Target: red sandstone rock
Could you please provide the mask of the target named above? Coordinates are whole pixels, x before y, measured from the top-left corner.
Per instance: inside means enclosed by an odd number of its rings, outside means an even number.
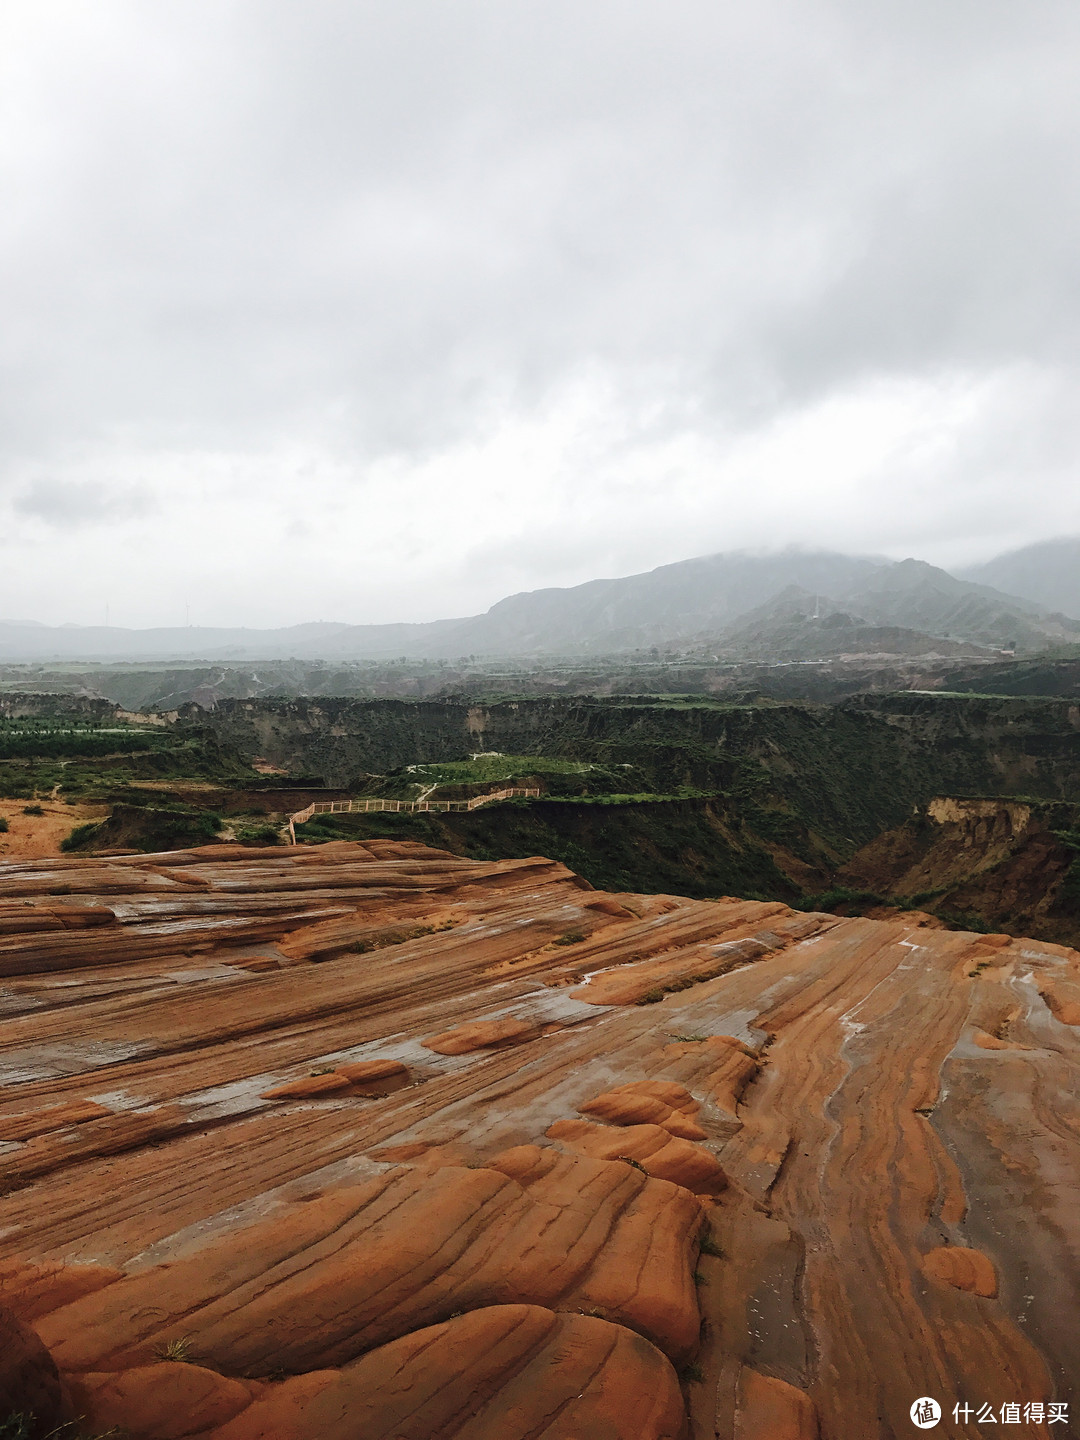
[[[675,993],[758,959],[769,952],[767,945],[747,937],[723,941],[720,945],[695,944],[627,968],[595,975],[584,987],[573,992],[575,998],[597,1005],[623,1005],[638,1004],[667,993]],[[718,930],[724,925],[718,915],[714,921]]]
[[[122,1277],[123,1272],[115,1268],[90,1264],[68,1265],[56,1262],[37,1263],[8,1260],[0,1262],[0,1304],[8,1308],[21,1320],[29,1321],[100,1289]]]
[[[434,1052],[449,1055],[456,1055],[496,1046],[519,1043],[536,1037],[538,1033],[537,1027],[527,1022],[509,1018],[499,1020],[481,1021],[456,1027],[421,1041],[424,1047]]]
[[[597,1318],[556,1314],[535,1306],[501,1305],[478,1310],[399,1339],[336,1371],[315,1372],[271,1387],[236,1419],[212,1432],[208,1440],[436,1440],[622,1440],[679,1440],[686,1427],[676,1372],[661,1353],[641,1337]]]
[[[316,1097],[348,1090],[352,1083],[348,1077],[338,1072],[307,1076],[281,1085],[260,1093],[262,1099],[307,1098]]]
[[[732,1037],[724,1036],[715,1036],[704,1042],[714,1061],[709,1077],[709,1088],[717,1105],[734,1115],[749,1083],[757,1076],[761,1062],[756,1053]]]
[[[542,1294],[559,1307],[601,1311],[605,1318],[620,1321],[650,1338],[672,1358],[684,1358],[693,1352],[699,1339],[700,1317],[693,1270],[701,1224],[701,1204],[683,1188],[662,1180],[653,1180],[623,1163],[564,1156],[550,1147],[529,1145],[511,1148],[489,1162],[490,1167],[516,1180],[534,1204],[535,1222],[546,1212],[559,1222],[543,1232],[540,1244],[530,1256],[519,1259],[509,1275],[520,1293]],[[597,1226],[608,1226],[606,1241],[597,1248]],[[552,1267],[546,1278],[540,1269]]]
[[[1069,1026],[1080,1026],[1080,983],[1072,981],[1055,978],[1044,981],[1040,988],[1043,997],[1056,1019]]]
[[[582,1154],[607,1160],[626,1159],[636,1161],[649,1175],[668,1180],[698,1194],[710,1195],[719,1193],[728,1185],[725,1173],[717,1161],[705,1151],[685,1140],[672,1136],[666,1129],[654,1124],[633,1125],[616,1131],[584,1121],[564,1120],[551,1125],[545,1133]]]
[[[69,1397],[52,1358],[33,1330],[17,1318],[10,1310],[0,1307],[0,1421],[6,1420],[10,1414],[26,1416],[29,1428],[25,1431],[25,1440],[45,1440],[74,1418]]]
[[[743,1367],[739,1380],[734,1440],[817,1440],[819,1429],[814,1404],[805,1392],[779,1379],[764,1375],[748,1367]]]
[[[40,1134],[29,1141],[17,1152],[7,1155],[4,1160],[5,1180],[13,1187],[74,1164],[87,1157],[120,1154],[166,1138],[190,1127],[190,1117],[182,1108],[175,1106],[115,1113],[107,1112],[104,1117],[86,1121],[71,1129]]]
[[[76,930],[101,925],[112,925],[116,918],[113,910],[101,905],[79,906],[75,905],[57,906],[30,903],[23,901],[13,904],[0,901],[0,935],[28,935],[39,931]]]
[[[108,1108],[92,1101],[76,1101],[70,1103],[18,1114],[0,1116],[0,1141],[11,1141],[24,1142],[37,1136],[110,1115]]]
[[[65,929],[76,930],[114,924],[116,919],[115,913],[111,908],[103,906],[65,906],[56,908],[53,913]]]
[[[403,1063],[393,1060],[372,1060],[361,1062],[350,1062],[337,1065],[334,1073],[344,1077],[352,1084],[362,1083],[381,1079],[404,1078],[409,1074],[407,1068]]]
[[[468,1145],[449,1141],[444,1143],[415,1142],[398,1146],[379,1147],[368,1152],[369,1158],[380,1163],[408,1163],[414,1168],[429,1170],[449,1166],[464,1168],[476,1168],[476,1150]]]
[[[578,1106],[580,1113],[591,1115],[614,1125],[629,1125],[646,1122],[659,1125],[673,1135],[689,1140],[706,1139],[706,1131],[688,1116],[700,1108],[684,1088],[671,1082],[646,1082],[629,1082]],[[677,1107],[673,1101],[677,1099],[681,1102]]]
[[[73,1385],[73,1395],[78,1409],[97,1430],[105,1431],[116,1429],[152,1440],[181,1440],[223,1425],[249,1406],[253,1397],[249,1386],[193,1363],[163,1361],[117,1373],[83,1373]]]
[[[755,1051],[734,1037],[725,1035],[712,1035],[698,1041],[678,1042],[663,1047],[662,1054],[668,1063],[698,1062],[698,1067],[706,1067],[702,1079],[702,1084],[718,1107],[731,1115],[735,1114],[747,1086],[758,1073],[760,1061]]]
[[[975,1028],[972,1036],[974,1044],[984,1049],[993,1050],[1029,1050],[1033,1047],[1018,1044],[1015,1042],[1002,1039],[977,1028]]]
[[[15,977],[0,1039],[0,1122],[18,1125],[57,1107],[102,1105],[115,1112],[6,1144],[0,1159],[0,1285],[85,1383],[124,1387],[185,1336],[200,1367],[293,1379],[241,1383],[255,1401],[215,1429],[259,1423],[266,1439],[323,1432],[325,1414],[294,1409],[345,1383],[345,1417],[364,1412],[400,1424],[379,1365],[422,1337],[400,1369],[413,1395],[488,1394],[488,1409],[446,1421],[446,1436],[507,1440],[521,1415],[533,1427],[548,1372],[508,1364],[480,1374],[483,1344],[426,1337],[492,1310],[521,1307],[604,1326],[624,1346],[651,1343],[677,1367],[700,1362],[709,1382],[684,1384],[692,1440],[723,1433],[811,1434],[805,1395],[739,1368],[777,1354],[790,1378],[804,1362],[825,1436],[877,1435],[883,1415],[902,1429],[913,1395],[1046,1400],[1070,1380],[1080,1336],[1066,1257],[1076,1248],[1080,1145],[1068,1123],[1080,1084],[1080,1031],[1052,1022],[1031,987],[992,980],[1021,970],[1063,1004],[1080,971],[1075,951],[1023,940],[982,947],[970,937],[909,922],[795,915],[776,905],[626,896],[605,907],[562,866],[540,860],[480,864],[390,842],[254,852],[240,847],[0,868],[0,915],[31,928],[0,930],[0,968]],[[958,1288],[958,1247],[950,1247],[948,1283],[920,1275],[928,1222],[957,1226],[974,1196],[1000,1238],[992,1258],[1006,1288],[1031,1296],[1028,1327],[976,1289]],[[731,1186],[715,1201],[694,1195],[717,1181],[713,1154],[651,1121],[612,1127],[573,1118],[579,1103],[610,1096],[658,1102],[713,1134]],[[481,1047],[460,1064],[415,1048],[422,1039],[489,1023],[491,1014],[534,1016],[543,1044]],[[587,974],[640,978],[648,965],[668,988],[662,1005],[591,1006],[584,1024],[569,991]],[[339,1104],[272,1104],[258,1098],[267,1076],[302,1078],[325,1068],[349,1083]],[[637,1351],[583,1432],[548,1430],[548,1440],[604,1438],[604,1417],[637,1438],[619,1405],[652,1363]],[[394,1047],[421,1083],[356,1079],[339,1056]],[[411,933],[414,938],[358,956],[310,946],[320,935]],[[80,906],[123,909],[123,923],[61,929],[59,886]],[[583,1331],[559,1328],[551,1346],[564,1358],[597,1353]],[[761,1070],[752,1048],[709,1031],[739,1024],[763,1038]],[[166,1425],[200,1418],[194,1395],[177,1399]],[[566,1423],[592,1391],[576,1375]],[[705,1211],[720,1257],[697,1244]],[[1008,1034],[1008,1050],[959,1041]],[[394,1093],[351,1104],[370,1084]],[[588,938],[569,947],[549,943],[572,932]],[[453,930],[423,932],[452,914]]]
[[[989,1298],[997,1296],[997,1279],[993,1264],[982,1251],[961,1247],[950,1246],[933,1249],[923,1257],[923,1270],[933,1278],[953,1286],[958,1289]]]
[[[490,1169],[399,1169],[302,1203],[288,1204],[249,1228],[204,1245],[188,1258],[140,1271],[39,1321],[40,1334],[67,1371],[114,1369],[149,1364],[168,1343],[187,1337],[199,1359],[232,1373],[260,1374],[337,1366],[452,1311],[512,1300],[571,1308],[595,1305],[653,1338],[670,1354],[685,1355],[696,1342],[699,1319],[690,1270],[701,1215],[696,1200],[625,1165],[562,1157],[552,1150],[547,1163],[529,1148],[522,1177],[509,1175],[515,1151]],[[671,1144],[696,1149],[657,1130]]]
[[[425,1141],[418,1141],[395,1146],[377,1148],[368,1152],[370,1157],[378,1162],[395,1164],[408,1162],[416,1160],[430,1153],[432,1149],[441,1149],[445,1147],[434,1146],[430,1143]]]

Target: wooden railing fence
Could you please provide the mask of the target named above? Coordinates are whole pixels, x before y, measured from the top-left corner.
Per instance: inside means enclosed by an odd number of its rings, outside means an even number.
[[[288,817],[291,842],[296,843],[295,826],[309,821],[314,815],[322,813],[338,813],[405,812],[409,813],[470,811],[483,805],[515,797],[537,797],[541,793],[538,787],[512,787],[459,801],[445,801],[431,800],[407,801],[374,798],[344,801],[316,801]]]

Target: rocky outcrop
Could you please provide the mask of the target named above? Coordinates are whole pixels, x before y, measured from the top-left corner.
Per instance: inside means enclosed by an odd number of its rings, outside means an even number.
[[[18,1417],[20,1423],[3,1426],[8,1433],[17,1435],[18,1440],[46,1440],[70,1424],[74,1417],[67,1389],[50,1354],[33,1329],[6,1307],[0,1307],[0,1424],[9,1417]]]
[[[647,1174],[668,1180],[697,1194],[717,1194],[727,1186],[726,1176],[717,1161],[701,1148],[674,1136],[662,1125],[633,1124],[619,1130],[581,1120],[563,1120],[549,1127],[545,1135],[583,1154],[598,1158],[628,1161]]]
[[[819,1434],[815,1409],[811,1400],[803,1391],[775,1377],[764,1375],[746,1366],[740,1373],[738,1388],[738,1404],[735,1427],[735,1440],[816,1440]]]
[[[200,1366],[158,1364],[112,1376],[95,1376],[79,1388],[99,1421],[111,1419],[163,1438],[200,1435],[219,1440],[427,1440],[443,1436],[527,1436],[542,1440],[569,1440],[573,1436],[646,1436],[661,1440],[680,1440],[685,1434],[685,1412],[676,1372],[658,1349],[631,1331],[600,1319],[524,1305],[499,1305],[479,1309],[406,1336],[345,1365],[263,1385],[232,1381]]]
[[[836,872],[834,880],[844,891],[864,892],[909,906],[914,901],[942,918],[930,923],[957,923],[957,917],[970,917],[964,922],[1069,945],[1080,944],[1080,907],[1077,903],[1075,830],[1080,814],[1075,804],[936,796],[903,824],[877,835]]]
[[[45,1386],[32,1413],[66,1401],[54,1363],[92,1434],[118,1427],[143,1440],[736,1440],[835,1440],[909,1433],[911,1399],[929,1393],[942,1403],[1070,1400],[1080,1352],[1075,1186],[1080,1182],[1078,956],[1059,946],[881,921],[795,913],[776,903],[600,895],[563,866],[539,858],[484,863],[385,841],[290,850],[231,847],[0,867],[7,907],[0,995],[0,1302],[18,1321]],[[112,918],[76,929],[53,925],[60,890]]]
[[[444,1055],[462,1055],[470,1052],[520,1043],[525,1040],[536,1038],[538,1032],[535,1026],[524,1020],[509,1018],[491,1021],[484,1021],[455,1027],[421,1042],[425,1049]]]
[[[594,1116],[612,1125],[634,1125],[640,1123],[654,1123],[677,1137],[693,1141],[706,1140],[707,1132],[691,1118],[700,1106],[685,1088],[673,1082],[645,1081],[627,1083],[581,1104],[578,1108],[582,1114]]]
[[[960,1246],[937,1247],[924,1256],[923,1267],[925,1272],[933,1278],[961,1290],[989,1298],[997,1296],[997,1281],[994,1268],[987,1256],[976,1250]]]

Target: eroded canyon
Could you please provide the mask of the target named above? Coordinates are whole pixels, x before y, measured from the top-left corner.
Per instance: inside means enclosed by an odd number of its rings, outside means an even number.
[[[777,902],[606,894],[545,858],[477,862],[409,843],[376,840],[283,850],[216,845],[179,852],[40,860],[0,865],[0,1299],[6,1327],[0,1381],[42,1434],[81,1417],[65,1434],[121,1432],[146,1440],[770,1440],[910,1435],[914,1399],[936,1396],[948,1435],[986,1434],[974,1417],[953,1423],[953,1406],[1076,1405],[1080,1359],[1077,1183],[1080,1178],[1080,955],[1049,943],[792,910]],[[1069,1425],[1033,1421],[1022,1433],[1065,1435]]]

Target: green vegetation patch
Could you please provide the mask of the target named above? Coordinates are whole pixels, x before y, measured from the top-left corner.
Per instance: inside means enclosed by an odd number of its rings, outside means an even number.
[[[427,784],[452,784],[469,783],[484,784],[500,781],[510,781],[522,776],[535,775],[581,775],[596,767],[588,763],[560,757],[485,753],[465,760],[406,766],[408,773]]]
[[[754,836],[741,830],[722,801],[715,797],[602,805],[539,800],[481,808],[468,813],[428,814],[321,814],[296,829],[300,843],[320,843],[331,840],[377,838],[409,839],[479,860],[544,856],[561,861],[599,889],[648,893],[668,893],[706,898],[731,893],[754,899],[798,899],[801,891]]]
[[[138,726],[72,722],[61,719],[31,719],[0,717],[0,760],[93,757],[150,751],[175,745],[175,738],[165,733]]]
[[[1070,854],[1070,861],[1059,886],[1056,898],[1056,908],[1068,916],[1080,916],[1080,827],[1072,826],[1066,829],[1058,829],[1054,831],[1055,836]]]
[[[61,844],[61,849],[66,852],[93,851],[105,849],[128,849],[154,852],[188,848],[215,841],[222,826],[221,817],[210,812],[187,809],[167,809],[118,803],[105,821],[77,826]]]
[[[56,745],[50,750],[44,741],[26,739],[25,745],[8,743],[5,754],[0,730],[0,797],[28,800],[57,793],[68,799],[91,802],[119,798],[136,800],[147,783],[166,785],[179,781],[215,782],[223,786],[250,787],[255,776],[250,766],[211,735],[157,731],[147,733],[129,729],[120,735],[112,731],[56,733]]]
[[[468,760],[410,764],[381,775],[371,774],[354,781],[349,789],[358,797],[416,800],[422,795],[432,800],[454,800],[471,798],[501,786],[509,788],[539,788],[546,796],[580,798],[634,790],[639,793],[651,792],[647,777],[627,765],[609,767],[593,761],[539,755],[481,754]]]
[[[236,843],[252,846],[270,846],[284,843],[281,827],[270,823],[247,825],[234,823],[233,832]]]

